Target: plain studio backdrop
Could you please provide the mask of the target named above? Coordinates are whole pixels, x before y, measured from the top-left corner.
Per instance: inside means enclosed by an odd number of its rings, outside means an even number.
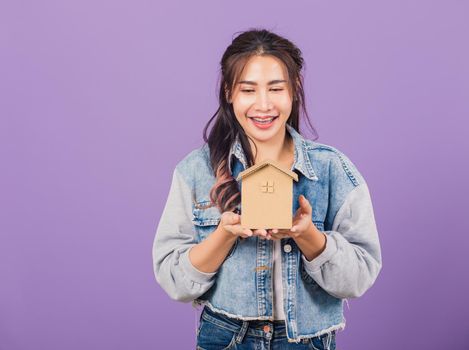
[[[58,349],[194,349],[197,311],[188,304],[171,301],[153,278],[151,250],[157,224],[167,197],[173,167],[191,150],[202,145],[202,128],[216,110],[219,61],[236,32],[255,27],[267,28],[294,41],[303,52],[306,64],[305,87],[308,111],[322,142],[336,147],[350,157],[367,180],[372,197],[382,246],[383,268],[374,286],[362,298],[349,300],[349,308],[345,307],[346,329],[337,335],[338,349],[469,349],[468,213],[469,25],[469,2],[452,0],[338,1],[109,1],[3,1],[0,8],[0,350]]]

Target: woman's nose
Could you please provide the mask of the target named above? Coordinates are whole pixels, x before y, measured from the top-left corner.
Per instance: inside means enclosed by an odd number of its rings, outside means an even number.
[[[257,95],[256,102],[256,107],[260,110],[269,110],[271,107],[271,102],[269,97],[267,93],[263,92],[261,92]]]

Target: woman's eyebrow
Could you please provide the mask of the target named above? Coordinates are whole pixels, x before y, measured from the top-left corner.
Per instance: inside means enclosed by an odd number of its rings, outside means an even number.
[[[286,83],[288,81],[284,80],[276,79],[278,80],[273,80],[268,82],[268,85],[271,85],[285,82]],[[239,81],[238,84],[244,84],[253,85],[257,85],[257,83],[253,81],[243,80],[241,81]]]

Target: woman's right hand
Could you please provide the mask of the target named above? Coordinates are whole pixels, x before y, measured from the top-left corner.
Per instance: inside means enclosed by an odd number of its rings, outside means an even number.
[[[220,223],[219,225],[223,228],[228,232],[235,236],[239,236],[242,238],[247,238],[255,235],[267,238],[267,231],[263,229],[259,229],[253,230],[241,227],[241,216],[233,212],[223,212],[221,216]]]

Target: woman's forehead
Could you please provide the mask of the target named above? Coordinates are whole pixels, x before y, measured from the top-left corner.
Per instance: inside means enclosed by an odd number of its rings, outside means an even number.
[[[287,82],[287,73],[286,68],[282,61],[272,56],[252,56],[247,62],[242,70],[238,80],[240,82],[247,82],[264,83],[266,84],[273,81],[279,82],[283,81]]]

